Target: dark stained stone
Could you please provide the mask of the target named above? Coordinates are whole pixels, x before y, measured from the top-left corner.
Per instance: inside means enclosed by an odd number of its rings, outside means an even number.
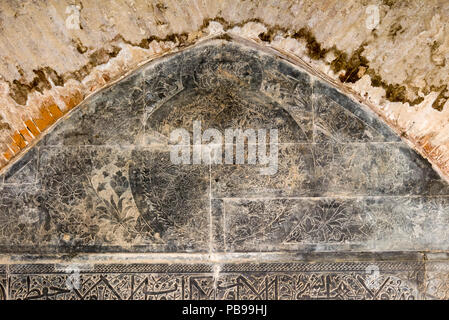
[[[386,136],[379,132],[347,109],[343,107],[338,103],[334,101],[331,97],[317,94],[317,96],[314,100],[315,122],[314,120],[315,138],[316,136],[315,142],[320,143],[331,141],[335,143],[362,142],[371,142],[398,141],[396,137]]]
[[[209,44],[201,45],[193,50],[184,52],[180,61],[182,64],[182,82],[185,88],[197,88],[209,91],[213,91],[220,88],[233,88],[237,90],[258,90],[262,81],[262,71],[263,67],[260,60],[261,53],[254,49],[248,47],[244,49],[239,45],[232,43],[221,42],[213,45]]]
[[[321,142],[329,140],[336,142],[377,142],[383,141],[388,142],[400,141],[400,138],[370,110],[360,104],[355,102],[331,86],[320,81],[315,81],[313,86],[315,121],[315,131],[316,137],[315,142]]]
[[[211,215],[212,235],[213,237],[211,241],[211,248],[213,252],[221,252],[225,251],[225,220],[224,203],[224,199],[211,199]]]
[[[4,252],[175,252],[290,250],[387,250],[445,248],[449,243],[444,231],[434,225],[447,220],[449,213],[446,207],[449,190],[447,185],[432,169],[428,162],[409,148],[371,112],[329,86],[317,80],[312,83],[309,75],[286,62],[261,51],[226,41],[217,41],[203,44],[152,63],[88,100],[57,125],[43,140],[5,173],[0,205],[4,232],[0,233],[0,242]],[[170,161],[170,133],[176,129],[185,129],[191,137],[194,121],[201,121],[201,130],[215,128],[224,135],[225,129],[278,129],[278,144],[266,147],[279,149],[277,167],[273,175],[260,173],[268,164],[227,164],[222,154],[220,164],[175,164]],[[426,239],[423,230],[432,230],[432,225],[439,235],[433,242]],[[418,213],[437,212],[423,220]],[[246,163],[255,149],[244,153]],[[391,222],[390,228],[383,225],[385,221]],[[386,245],[391,239],[397,246]],[[223,154],[228,145],[222,144]]]
[[[147,64],[131,75],[88,99],[60,122],[24,156],[0,176],[0,252],[20,261],[32,258],[33,264],[0,265],[0,299],[351,299],[378,299],[447,298],[447,259],[428,262],[423,255],[449,250],[449,187],[428,162],[409,147],[371,111],[328,85],[280,58],[236,41],[211,40]],[[225,150],[233,150],[238,140],[217,142],[223,153],[216,158],[220,163],[209,163],[207,156],[195,164],[175,164],[170,158],[173,145],[169,135],[176,129],[185,129],[189,139],[186,147],[190,156],[195,147],[191,145],[194,124],[201,120],[201,131],[214,128],[224,137],[225,129],[256,130],[278,130],[278,142],[266,146],[268,150],[278,150],[276,168],[271,174],[264,170],[270,165],[261,163],[258,147],[247,138],[243,155],[244,163],[226,163]],[[79,254],[86,262],[80,276],[84,287],[72,291],[64,287],[68,276],[65,267],[40,262],[45,258],[69,260]],[[146,262],[115,264],[109,261],[120,258]],[[382,272],[378,278],[370,277],[373,266]],[[427,263],[430,277],[423,279]],[[255,155],[256,163],[248,164],[248,160]],[[100,255],[105,263],[95,262]]]
[[[326,198],[266,199],[225,199],[215,211],[226,213],[223,235],[226,252],[283,251],[303,252],[308,250],[319,251],[370,251],[431,250],[435,248],[448,248],[445,240],[449,235],[445,227],[449,222],[449,200],[445,197],[392,197],[388,198],[370,197],[330,197]]]
[[[163,103],[184,89],[181,78],[181,73],[180,71],[181,65],[178,60],[183,59],[178,56],[163,59],[151,64],[142,71],[144,79],[143,82],[143,89],[145,108],[146,115],[147,114],[151,113],[154,109],[158,107]]]
[[[193,89],[189,91],[184,91],[168,101],[157,109],[149,116],[146,127],[147,133],[155,132],[169,138],[170,134],[174,129],[183,128],[192,133],[193,121],[201,121],[202,129],[213,128],[223,133],[226,128],[236,128],[244,130],[251,129],[278,129],[279,141],[290,143],[307,141],[307,135],[301,129],[290,114],[278,104],[257,92],[219,90],[208,92]]]
[[[1,267],[0,265],[0,301],[3,300],[7,300],[7,280],[6,269],[6,265],[2,265]]]
[[[71,280],[66,267],[55,264],[16,264],[10,266],[8,294],[10,300],[173,300],[326,300],[330,299],[343,300],[410,300],[432,298],[444,298],[447,281],[443,277],[426,280],[425,264],[421,261],[382,261],[374,265],[371,261],[337,262],[323,260],[318,262],[272,263],[227,263],[222,265],[218,278],[214,273],[213,265],[207,264],[96,264],[79,272],[79,281],[85,285],[71,290],[67,288],[66,283]],[[373,270],[377,272],[374,276],[366,270]],[[434,263],[431,270],[438,270]],[[436,291],[434,286],[440,286]],[[438,266],[443,271],[443,266]]]
[[[28,152],[20,159],[16,162],[5,172],[4,177],[4,182],[7,184],[11,183],[15,184],[36,183],[37,176],[38,150],[37,148],[33,148]]]
[[[52,146],[40,148],[40,185],[4,186],[0,196],[0,219],[4,233],[0,233],[0,250],[4,252],[40,252],[44,253],[59,252],[111,252],[132,250],[137,252],[180,251],[199,251],[207,249],[209,214],[209,171],[207,167],[197,165],[197,171],[188,166],[180,167],[170,163],[167,152],[106,147],[74,147]]]
[[[57,124],[53,130],[45,136],[45,145],[133,145],[139,142],[143,133],[143,121],[144,109],[142,85],[142,75],[138,73],[127,77],[121,81],[119,86],[115,85],[104,90],[82,103],[77,109],[73,111],[69,118]]]
[[[310,196],[315,193],[313,146],[312,144],[279,144],[278,168],[276,173],[272,175],[260,175],[260,169],[268,166],[266,165],[253,165],[249,164],[233,165],[212,165],[211,172],[212,194],[213,198],[232,198],[287,197]]]
[[[0,196],[0,250],[3,252],[21,252],[33,248],[36,243],[42,243],[49,240],[51,236],[48,232],[49,229],[50,217],[48,213],[42,205],[43,198],[39,189],[35,185],[25,184],[19,187],[14,185],[9,186],[5,186],[1,189]]]
[[[262,92],[281,105],[290,115],[296,122],[303,137],[302,141],[309,142],[313,142],[313,126],[312,87],[309,75],[294,68],[287,63],[283,61],[269,57],[265,57],[265,63],[263,73],[263,78],[260,90]],[[282,143],[288,141],[280,139]]]
[[[209,171],[207,167],[199,165],[177,165],[170,163],[169,152],[151,151],[133,151],[129,172],[130,185],[133,198],[139,212],[135,228],[153,241],[172,245],[171,251],[178,251],[181,247],[191,250],[206,249],[209,235],[208,227],[209,221]]]
[[[403,143],[367,143],[365,144],[317,144],[314,148],[315,172],[315,195],[375,195],[379,196],[402,195],[449,195],[448,184],[433,170],[427,161]]]

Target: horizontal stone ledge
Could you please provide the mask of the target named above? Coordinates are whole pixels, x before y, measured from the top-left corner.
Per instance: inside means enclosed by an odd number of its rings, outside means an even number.
[[[256,252],[216,253],[212,254],[206,253],[144,253],[140,254],[132,253],[96,253],[78,254],[75,256],[68,254],[4,254],[0,255],[0,265],[31,264],[59,264],[64,265],[77,264],[81,265],[110,264],[199,264],[197,263],[212,265],[250,263],[254,265],[266,263],[294,263],[359,262],[404,262],[443,261],[449,261],[449,252],[394,251],[364,252],[349,251],[345,252]]]

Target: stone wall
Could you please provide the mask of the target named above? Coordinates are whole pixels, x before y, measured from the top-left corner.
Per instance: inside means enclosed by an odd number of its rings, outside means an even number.
[[[21,158],[0,175],[0,299],[417,299],[447,298],[449,188],[428,162],[412,149],[367,107],[356,102],[327,83],[288,61],[287,57],[229,34],[211,39],[166,57],[152,61],[113,85],[87,99],[54,126]],[[242,131],[234,141],[227,138],[228,129]],[[173,138],[173,132],[184,132],[182,142]],[[243,131],[248,138],[248,145],[243,144]],[[214,158],[210,152],[210,142],[214,143]]]
[[[448,299],[448,255],[449,187],[444,179],[449,176],[446,121],[447,107],[447,1],[48,1],[7,1],[0,3],[0,147],[0,299],[444,299]],[[268,175],[263,163],[175,163],[171,160],[171,133],[180,127],[189,134],[198,119],[205,128],[278,129],[280,139],[269,146],[276,146],[276,169]]]
[[[278,50],[288,55],[299,64],[305,64],[321,77],[327,78],[380,114],[391,127],[434,164],[437,169],[445,175],[449,172],[448,161],[447,109],[448,45],[449,38],[446,25],[449,18],[447,1],[224,1],[17,1],[7,0],[0,4],[0,97],[0,167],[16,159],[51,126],[88,96],[118,79],[135,68],[140,64],[163,54],[173,52],[209,36],[227,32]]]

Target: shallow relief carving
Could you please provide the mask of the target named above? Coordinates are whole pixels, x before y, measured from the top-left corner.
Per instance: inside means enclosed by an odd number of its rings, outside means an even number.
[[[181,300],[208,300],[212,299],[253,300],[341,299],[380,299],[403,300],[424,298],[419,290],[423,282],[423,264],[415,262],[389,263],[383,262],[378,265],[379,275],[374,278],[365,270],[373,265],[369,263],[294,263],[272,264],[228,264],[220,266],[220,274],[217,278],[213,273],[214,265],[183,264],[161,265],[130,264],[124,265],[92,265],[89,270],[83,270],[74,278],[58,265],[12,265],[9,274],[9,282],[8,295],[10,299],[48,300],[88,300],[92,299],[111,300],[156,300],[160,299]]]
[[[0,301],[3,300],[7,300],[7,282],[6,267],[7,266],[4,265],[0,266]]]
[[[206,253],[225,254],[264,252],[320,252],[430,250],[447,250],[449,246],[446,226],[449,221],[449,187],[433,170],[429,163],[412,150],[372,113],[336,90],[286,62],[261,51],[228,41],[216,40],[155,61],[111,87],[92,97],[52,130],[0,178],[0,252],[11,254],[116,253]],[[417,298],[417,289],[403,289],[403,282],[385,278],[385,291],[368,291],[360,282],[366,275],[364,270],[353,273],[349,267],[343,267],[343,271],[301,272],[286,264],[281,271],[269,269],[257,273],[220,270],[218,279],[213,277],[213,270],[194,272],[190,275],[140,271],[107,273],[86,271],[80,274],[91,291],[54,293],[54,298],[171,298],[293,298]],[[177,128],[187,129],[191,137],[194,121],[201,121],[202,129],[278,129],[278,166],[275,175],[260,175],[260,164],[174,164],[170,159],[170,133]],[[9,288],[12,298],[36,297],[47,298],[49,293],[39,289],[36,294],[24,291],[26,282],[45,287],[42,283],[55,283],[54,288],[65,282],[66,274],[42,271],[19,274],[11,273],[16,285]],[[135,296],[126,290],[135,285],[146,288]],[[408,271],[397,275],[401,279],[409,279]]]
[[[425,161],[403,143],[372,114],[335,90],[284,62],[263,53],[231,43],[221,42],[217,44],[205,44],[154,63],[94,97],[57,126],[31,151],[5,174],[0,216],[3,222],[0,242],[4,251],[60,252],[78,250],[89,252],[112,251],[203,251],[215,245],[208,242],[210,237],[226,238],[232,248],[246,238],[271,243],[264,250],[286,249],[299,250],[301,246],[328,245],[335,249],[398,250],[405,249],[446,248],[445,231],[441,230],[439,236],[428,238],[427,231],[447,221],[447,186]],[[169,137],[171,131],[182,127],[192,133],[193,122],[200,120],[203,128],[279,129],[278,171],[273,175],[259,175],[257,164],[175,165],[169,161]],[[216,225],[214,235],[208,235],[209,224]],[[429,218],[422,217],[430,210],[436,213]],[[263,248],[252,246],[246,245],[257,251]]]

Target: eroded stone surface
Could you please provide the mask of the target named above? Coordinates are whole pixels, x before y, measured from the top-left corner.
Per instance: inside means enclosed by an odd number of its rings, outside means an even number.
[[[86,0],[78,1],[29,1],[18,4],[9,0],[0,3],[0,41],[1,45],[0,86],[0,168],[16,160],[59,119],[89,95],[134,69],[141,63],[164,53],[176,51],[199,40],[224,32],[273,48],[304,62],[316,72],[333,80],[382,116],[390,126],[405,137],[419,153],[430,160],[447,178],[449,170],[448,127],[447,123],[448,71],[447,3],[439,0],[419,1],[333,1],[319,2],[310,0],[273,2],[264,0],[252,1],[191,1],[187,4],[168,0],[158,4],[140,0],[111,2]]]
[[[55,291],[49,295],[56,298],[146,298],[150,297],[227,299],[232,298],[300,299],[305,298],[423,298],[422,266],[420,261],[403,268],[385,267],[381,280],[386,291],[374,291],[366,287],[366,265],[334,264],[313,271],[313,264],[271,264],[260,270],[254,264],[226,263],[228,254],[281,253],[284,262],[294,254],[312,252],[387,252],[448,250],[449,187],[424,159],[404,143],[372,112],[308,73],[277,57],[236,42],[213,40],[144,66],[124,80],[92,97],[61,122],[24,157],[2,176],[0,199],[0,253],[13,254],[145,253],[154,258],[159,254],[198,254],[219,255],[225,262],[200,265],[181,266],[169,276],[163,273],[175,266],[166,266],[154,271],[155,265],[144,265],[138,272],[146,291],[135,295],[123,288],[112,289],[108,285],[118,275],[132,281],[128,267],[120,267],[115,271],[86,272],[83,276],[99,292]],[[279,129],[277,170],[271,175],[260,174],[261,164],[210,164],[205,161],[194,164],[175,164],[170,159],[170,133],[176,129],[186,129],[191,136],[195,121],[201,121],[202,129]],[[9,298],[44,298],[50,294],[42,283],[62,283],[67,274],[52,273],[54,266],[35,266],[17,265],[9,271]],[[291,288],[291,292],[262,290],[267,283]],[[150,287],[160,282],[173,289],[163,293]],[[185,283],[195,284],[196,292],[185,292],[181,289]],[[319,284],[336,290],[311,290]],[[25,292],[27,281],[38,289]],[[243,292],[232,289],[236,283],[244,287]],[[186,267],[192,275],[182,275]],[[342,285],[351,288],[341,293]]]
[[[74,112],[67,121],[59,122],[50,135],[46,135],[42,143],[46,145],[131,145],[137,143],[140,136],[143,132],[142,118],[144,113],[142,75],[139,73],[129,77],[122,82],[119,88],[115,86],[106,89],[93,97],[88,103],[84,104],[80,112]]]
[[[241,200],[229,199],[224,200],[219,209],[225,217],[222,232],[224,240],[224,252],[277,251],[305,251],[310,250],[325,251],[346,250],[367,251],[426,250],[434,246],[447,249],[447,232],[444,226],[449,222],[447,214],[448,199],[440,197],[429,198],[425,197],[397,197],[379,198],[375,197],[335,198],[329,198]]]
[[[7,298],[7,290],[6,281],[7,283],[6,266],[4,265],[0,267],[0,300],[6,300]]]
[[[66,285],[69,275],[63,265],[12,265],[9,274],[9,286],[8,295],[9,299],[52,300],[89,300],[93,299],[110,300],[158,300],[162,299],[179,300],[287,300],[310,299],[360,299],[373,300],[377,299],[408,300],[422,298],[423,294],[418,290],[423,282],[424,264],[417,262],[392,263],[384,262],[379,265],[380,276],[373,285],[365,269],[371,265],[368,261],[357,263],[292,263],[251,265],[245,264],[226,264],[221,267],[220,276],[215,278],[213,265],[203,264],[188,265],[184,264],[164,265],[127,264],[91,265],[87,270],[81,270],[79,280],[83,283],[83,287],[68,291]]]
[[[184,52],[150,65],[116,85],[93,97],[57,126],[24,158],[6,173],[1,198],[3,229],[1,244],[4,252],[131,251],[163,251],[204,252],[211,248],[210,237],[222,238],[224,249],[249,251],[311,248],[326,250],[330,248],[376,250],[419,250],[448,248],[444,229],[435,234],[436,226],[446,224],[449,217],[447,202],[448,188],[427,162],[403,143],[373,114],[333,89],[288,64],[261,52],[224,41],[215,41]],[[259,164],[212,164],[177,165],[170,162],[169,139],[172,130],[183,128],[192,133],[193,121],[201,121],[202,129],[279,129],[279,163],[275,175],[261,175]],[[112,127],[114,134],[102,135]],[[432,229],[435,236],[427,239]],[[209,223],[217,226],[209,231]]]

